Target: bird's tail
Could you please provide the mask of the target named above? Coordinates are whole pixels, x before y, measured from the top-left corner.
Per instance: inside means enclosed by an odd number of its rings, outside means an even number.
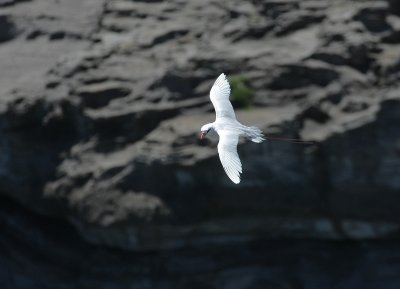
[[[263,132],[258,128],[254,126],[250,127],[246,127],[245,132],[246,137],[250,139],[252,141],[256,143],[260,143],[265,140],[265,138]]]

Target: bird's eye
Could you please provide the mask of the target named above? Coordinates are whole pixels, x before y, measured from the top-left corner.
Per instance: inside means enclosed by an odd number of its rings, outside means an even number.
[[[211,129],[210,127],[207,131],[207,134]]]

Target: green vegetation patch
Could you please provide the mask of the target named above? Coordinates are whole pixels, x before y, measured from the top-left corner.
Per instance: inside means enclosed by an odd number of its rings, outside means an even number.
[[[250,108],[252,105],[254,97],[254,93],[255,94],[253,89],[249,87],[247,78],[245,76],[241,75],[235,75],[230,78],[230,83],[232,91],[231,94],[231,101],[234,107],[241,108]]]

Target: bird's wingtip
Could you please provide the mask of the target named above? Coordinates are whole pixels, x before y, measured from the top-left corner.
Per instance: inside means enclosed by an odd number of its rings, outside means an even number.
[[[241,180],[240,174],[232,174],[228,171],[230,170],[226,170],[225,168],[225,170],[227,174],[227,175],[232,182],[236,184],[239,184]],[[240,171],[241,173],[241,168]]]
[[[241,180],[240,177],[236,177],[238,178],[231,178],[232,182],[236,184],[239,184]]]

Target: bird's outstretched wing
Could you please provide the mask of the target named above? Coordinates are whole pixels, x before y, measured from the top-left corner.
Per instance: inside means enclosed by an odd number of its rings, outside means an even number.
[[[234,111],[231,103],[229,99],[230,94],[231,90],[228,82],[224,73],[222,73],[217,79],[211,89],[210,94],[210,98],[213,104],[216,114],[216,118],[225,117],[236,119]]]
[[[224,169],[230,179],[236,184],[240,183],[240,173],[242,173],[242,166],[237,151],[237,147],[239,136],[237,133],[229,131],[219,131],[219,136],[218,151],[221,162]]]

